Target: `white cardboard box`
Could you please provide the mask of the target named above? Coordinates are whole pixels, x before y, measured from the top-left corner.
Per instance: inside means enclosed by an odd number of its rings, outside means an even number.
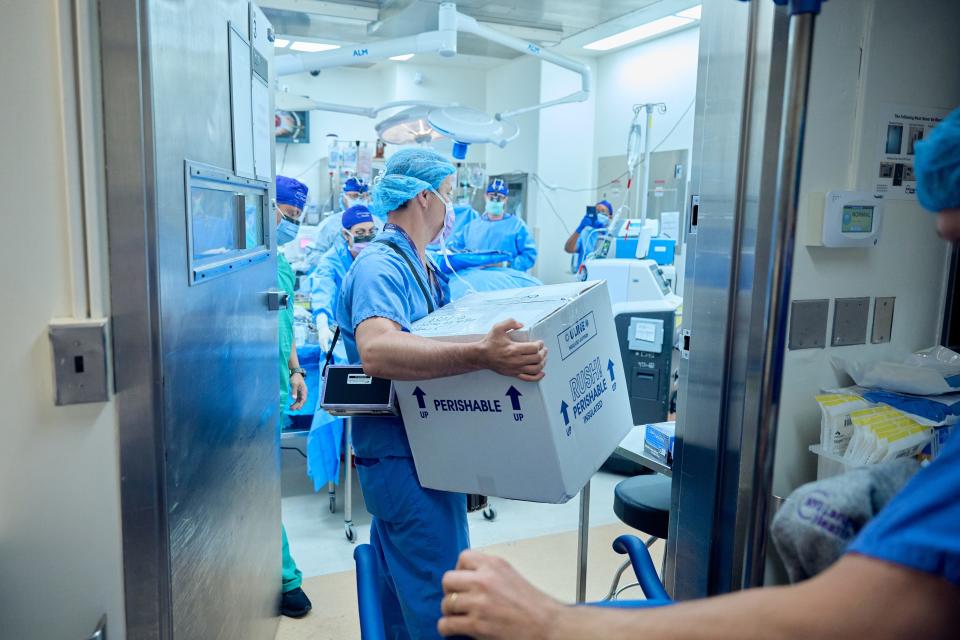
[[[514,334],[517,341],[543,340],[549,349],[544,378],[535,384],[485,371],[425,381],[395,383],[419,479],[426,488],[548,503],[563,503],[574,497],[620,443],[633,426],[614,321],[605,281],[576,283],[470,294],[413,324],[412,331],[418,335],[446,341],[480,340],[495,323],[513,317],[525,326]]]

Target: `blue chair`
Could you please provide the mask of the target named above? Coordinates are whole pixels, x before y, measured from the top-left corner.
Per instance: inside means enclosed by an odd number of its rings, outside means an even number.
[[[660,580],[646,545],[637,537],[630,535],[622,535],[614,541],[613,548],[618,554],[627,555],[636,575],[640,587],[647,599],[638,601],[608,601],[597,603],[588,603],[583,606],[595,606],[615,608],[644,608],[664,606],[673,603]],[[362,640],[386,640],[384,629],[375,554],[369,544],[358,545],[354,552],[357,578],[358,608]]]
[[[661,474],[646,474],[623,480],[616,486],[613,507],[615,513],[621,521],[648,536],[645,546],[648,550],[657,539],[666,539],[668,535],[672,484],[672,479]],[[615,575],[605,601],[613,601],[619,594],[618,587],[622,575],[632,562],[628,561],[622,564]],[[635,585],[628,585],[624,590]]]

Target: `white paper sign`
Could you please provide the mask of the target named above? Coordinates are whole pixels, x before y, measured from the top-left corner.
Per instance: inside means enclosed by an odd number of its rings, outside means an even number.
[[[879,134],[878,160],[874,167],[875,174],[873,178],[875,194],[884,198],[904,200],[916,200],[916,181],[914,168],[915,144],[928,136],[930,132],[950,111],[944,109],[899,105],[885,105],[883,118]]]

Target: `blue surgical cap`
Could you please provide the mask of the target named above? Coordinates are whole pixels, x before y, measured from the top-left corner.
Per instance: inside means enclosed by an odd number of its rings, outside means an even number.
[[[343,193],[351,192],[364,193],[368,191],[369,187],[362,178],[350,177],[345,182],[343,186]]]
[[[388,160],[379,180],[374,189],[372,211],[382,217],[406,203],[424,190],[437,189],[446,177],[456,172],[454,166],[442,155],[432,150],[420,148],[407,148],[397,152]]]
[[[373,217],[366,205],[358,204],[347,209],[342,216],[342,227],[347,230],[358,224],[369,222],[373,222]]]
[[[486,193],[489,194],[494,193],[499,194],[505,197],[509,195],[509,190],[507,184],[501,179],[497,178],[490,182],[490,183],[486,189]]]
[[[308,187],[298,180],[277,174],[276,179],[276,200],[278,205],[290,205],[302,210],[306,202],[308,191]]]
[[[915,146],[915,171],[918,201],[927,209],[935,212],[947,209],[960,208],[960,109],[956,109],[935,127],[926,139],[917,142]]]
[[[614,211],[612,204],[608,201],[606,200],[602,200],[597,202],[598,205],[604,205],[607,209],[609,215],[612,216]]]

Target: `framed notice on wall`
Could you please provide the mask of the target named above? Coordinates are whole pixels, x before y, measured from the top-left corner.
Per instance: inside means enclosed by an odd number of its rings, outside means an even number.
[[[949,111],[945,109],[898,105],[884,105],[883,116],[878,134],[878,158],[873,169],[875,173],[872,179],[875,194],[889,199],[916,200],[916,183],[914,164],[916,144],[928,136],[931,130],[948,115]]]

